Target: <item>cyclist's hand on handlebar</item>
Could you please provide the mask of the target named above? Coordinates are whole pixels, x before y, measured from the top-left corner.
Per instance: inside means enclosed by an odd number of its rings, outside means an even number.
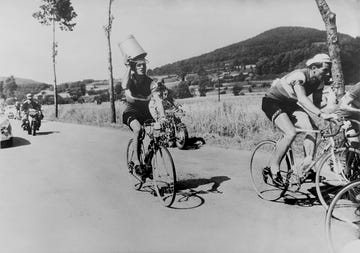
[[[162,125],[166,123],[167,122],[167,118],[166,117],[162,117],[159,119],[159,123]]]
[[[337,114],[333,113],[321,113],[320,116],[322,119],[329,120],[337,120],[338,118]]]

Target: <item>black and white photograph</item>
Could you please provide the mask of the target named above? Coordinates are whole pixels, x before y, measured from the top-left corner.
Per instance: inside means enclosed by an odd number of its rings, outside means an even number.
[[[0,253],[286,253],[360,253],[360,0],[46,0],[0,0],[0,145]]]

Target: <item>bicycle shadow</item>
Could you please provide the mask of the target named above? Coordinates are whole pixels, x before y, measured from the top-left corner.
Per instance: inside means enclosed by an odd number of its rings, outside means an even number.
[[[281,202],[288,205],[295,205],[303,207],[312,207],[320,204],[317,197],[316,192],[315,186],[312,187],[305,190],[298,191],[294,191],[288,190],[283,197]]]
[[[186,143],[186,145],[184,149],[187,150],[193,150],[201,148],[201,146],[205,145],[206,144],[205,140],[201,137],[192,137],[188,138],[188,139]]]
[[[205,203],[205,199],[198,195],[203,195],[211,193],[215,193],[222,194],[223,192],[218,189],[223,182],[230,180],[230,178],[226,176],[214,176],[216,177],[207,178],[187,179],[178,181],[176,185],[177,192],[176,197],[174,203],[171,208],[176,209],[193,209],[199,207]]]
[[[48,135],[56,133],[61,133],[58,131],[46,131],[44,132],[37,132],[36,135]]]

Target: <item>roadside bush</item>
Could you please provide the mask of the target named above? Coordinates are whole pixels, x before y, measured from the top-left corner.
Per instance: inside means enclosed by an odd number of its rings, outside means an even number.
[[[185,81],[182,81],[173,89],[172,90],[174,97],[175,98],[187,98],[192,97],[192,95],[189,89],[189,83]]]
[[[233,92],[234,96],[238,96],[240,93],[240,92],[243,88],[243,86],[238,84],[234,85],[232,89],[232,94]]]

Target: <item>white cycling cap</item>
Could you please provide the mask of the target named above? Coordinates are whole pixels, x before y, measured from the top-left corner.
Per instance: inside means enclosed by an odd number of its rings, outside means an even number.
[[[320,54],[316,54],[313,58],[309,59],[306,63],[306,66],[309,66],[315,63],[331,63],[331,61],[330,57],[326,54],[322,54],[324,53]]]

